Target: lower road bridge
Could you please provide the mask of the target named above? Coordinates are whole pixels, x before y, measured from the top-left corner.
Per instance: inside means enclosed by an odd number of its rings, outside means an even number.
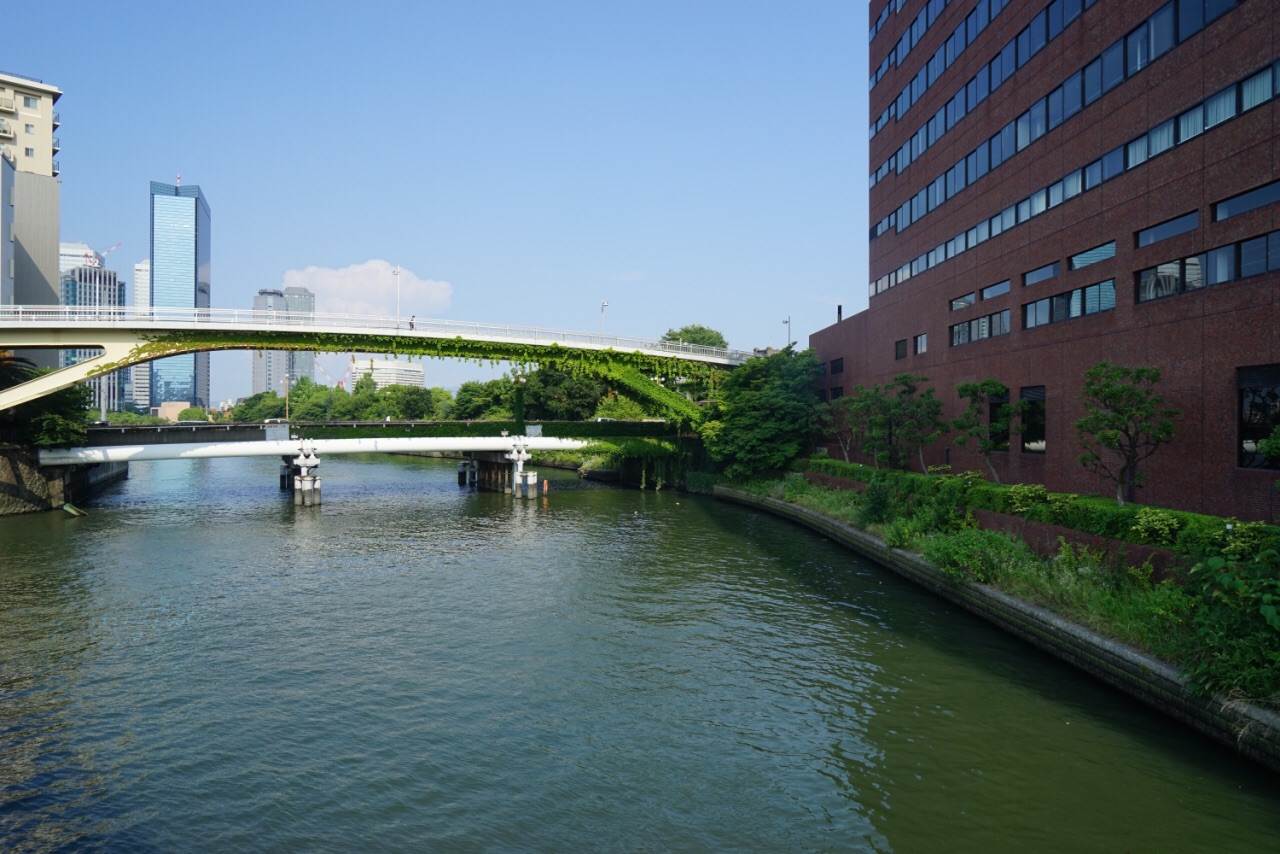
[[[140,444],[44,449],[39,452],[39,463],[44,466],[82,465],[155,460],[258,456],[279,456],[282,460],[281,487],[293,490],[296,504],[320,504],[321,486],[318,470],[321,455],[379,453],[462,452],[466,458],[459,471],[459,480],[483,488],[531,498],[537,493],[537,474],[523,469],[534,451],[575,450],[589,443],[581,439],[533,436],[465,437],[403,437],[340,439],[291,439],[286,428],[278,439],[270,436],[259,441],[224,441],[164,442]]]

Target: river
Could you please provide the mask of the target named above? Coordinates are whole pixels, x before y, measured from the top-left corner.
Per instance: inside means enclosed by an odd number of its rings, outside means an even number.
[[[1280,779],[815,535],[781,520],[698,496],[621,490],[554,476],[548,497],[527,501],[458,488],[453,462],[403,457],[326,458],[323,507],[296,507],[276,489],[277,460],[231,459],[133,464],[130,478],[86,504],[87,518],[54,513],[0,519],[0,850],[806,851],[1280,851]]]

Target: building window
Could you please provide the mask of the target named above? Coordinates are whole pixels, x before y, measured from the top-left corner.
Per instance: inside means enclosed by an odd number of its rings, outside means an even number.
[[[843,357],[831,360],[831,373],[833,375],[842,373],[844,369]]]
[[[1022,387],[1019,398],[1023,403],[1022,421],[1023,431],[1021,435],[1023,453],[1045,454],[1046,446],[1046,387],[1042,386]]]
[[[1056,277],[1059,273],[1060,264],[1055,262],[1050,264],[1029,272],[1023,274],[1023,282],[1024,286],[1029,286]]]
[[[35,149],[28,147],[24,149],[24,155],[29,158],[35,156]]]
[[[819,401],[823,403],[827,402],[828,398],[828,394],[826,389],[818,389],[818,395]]]
[[[908,353],[908,339],[903,339],[895,342],[895,359],[903,359],[907,357]]]
[[[24,132],[28,134],[35,134],[35,125],[29,123],[24,125]]]
[[[1280,468],[1280,460],[1269,460],[1258,451],[1258,443],[1272,434],[1280,424],[1280,363],[1236,369],[1239,401],[1239,466],[1251,468]]]
[[[1280,272],[1280,230],[1214,249],[1191,257],[1168,262],[1140,271],[1136,275],[1136,299],[1139,303],[1200,289],[1207,285],[1215,285],[1268,273]]]
[[[920,334],[914,337],[914,351],[917,355],[927,353],[927,334]]]
[[[827,374],[828,367],[827,363],[820,363],[818,367],[818,373],[820,377],[828,375]]]
[[[1280,180],[1254,189],[1230,198],[1214,205],[1214,222],[1219,221],[1269,205],[1280,200]]]
[[[25,96],[23,98],[23,104],[24,108],[35,109],[39,109],[39,97]]]
[[[1115,241],[1110,242],[1090,249],[1072,256],[1070,260],[1069,269],[1076,270],[1113,258],[1115,254]]]
[[[976,303],[976,292],[970,292],[970,293],[954,298],[950,302],[950,310],[954,311],[966,308]]]
[[[1010,330],[1011,311],[1007,309],[1002,311],[960,323],[950,327],[950,338],[952,347],[974,342],[988,338],[1007,334]]]
[[[1198,210],[1140,231],[1136,233],[1136,242],[1138,247],[1143,247],[1195,230],[1198,226]]]
[[[1113,309],[1115,305],[1115,294],[1114,279],[1105,281],[1043,299],[1024,305],[1024,328],[1029,329]]]
[[[1010,280],[992,285],[982,289],[981,294],[982,300],[988,300],[1006,294],[1010,291]]]
[[[843,386],[837,386],[830,389],[830,399],[833,401],[842,397],[843,397]]]

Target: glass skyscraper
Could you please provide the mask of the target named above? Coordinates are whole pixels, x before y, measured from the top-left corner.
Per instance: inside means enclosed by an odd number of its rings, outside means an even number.
[[[157,309],[207,309],[210,305],[211,271],[210,236],[210,211],[207,201],[197,185],[181,186],[150,182],[151,262],[151,306]],[[168,401],[185,401],[194,406],[205,407],[209,405],[209,353],[204,352],[167,357],[151,363],[150,401],[153,408]]]
[[[314,353],[306,351],[255,351],[252,370],[252,392],[257,394],[269,391],[284,394],[286,384],[290,387],[303,377],[314,381]],[[288,312],[292,317],[291,322],[304,322],[300,315],[313,315],[315,308],[315,296],[310,290],[300,287],[288,287],[283,289],[263,289],[254,297],[253,309],[262,312]]]

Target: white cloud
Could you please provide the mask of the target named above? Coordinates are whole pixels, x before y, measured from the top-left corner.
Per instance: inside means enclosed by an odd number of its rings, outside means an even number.
[[[286,271],[283,277],[283,287],[305,287],[316,295],[316,312],[337,314],[394,316],[396,308],[398,278],[401,317],[413,315],[428,316],[449,310],[453,289],[449,282],[420,278],[406,267],[400,267],[398,277],[394,272],[395,266],[385,260],[374,259],[340,269],[317,267]]]

